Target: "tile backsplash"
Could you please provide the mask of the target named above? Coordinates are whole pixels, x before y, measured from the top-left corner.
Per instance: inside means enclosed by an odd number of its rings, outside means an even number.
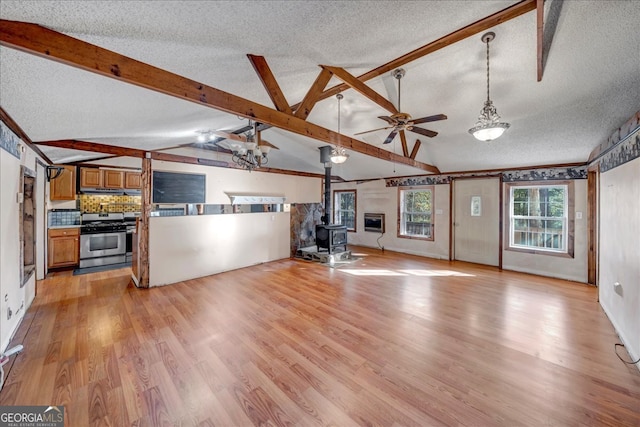
[[[63,226],[80,225],[81,220],[81,216],[80,211],[76,210],[66,209],[60,209],[56,210],[50,210],[48,213],[48,227]]]
[[[99,195],[83,194],[78,196],[79,198],[80,211],[84,213],[115,212],[139,212],[141,209],[141,196],[113,195]]]

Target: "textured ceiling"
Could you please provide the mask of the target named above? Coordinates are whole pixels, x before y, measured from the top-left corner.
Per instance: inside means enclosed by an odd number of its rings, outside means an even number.
[[[640,3],[636,1],[546,1],[545,14],[551,18],[545,28],[546,38],[553,34],[542,82],[536,82],[536,15],[535,10],[493,28],[497,38],[491,43],[491,97],[502,118],[512,126],[500,139],[490,143],[477,142],[466,132],[475,122],[486,96],[485,47],[478,34],[403,66],[408,71],[402,82],[401,110],[417,117],[445,113],[449,120],[422,125],[440,133],[433,139],[421,137],[422,145],[416,159],[436,166],[443,172],[579,162],[586,161],[591,151],[640,108]],[[318,74],[320,64],[342,67],[357,76],[482,18],[516,3],[511,1],[214,1],[127,1],[1,1],[0,18],[39,24],[258,103],[274,107],[245,54],[264,55],[290,105],[300,101]],[[196,131],[206,129],[233,129],[248,124],[244,119],[4,47],[0,49],[0,104],[34,141],[76,139],[149,150],[195,142]],[[262,137],[281,148],[270,156],[269,167],[323,173],[317,148],[327,144],[274,128],[264,131]],[[341,113],[341,132],[349,135],[385,125],[377,116],[389,113],[353,90],[345,90]],[[349,161],[333,171],[347,180],[421,174],[420,170],[352,152]],[[337,131],[337,101],[334,96],[316,104],[307,121]],[[366,82],[373,89],[397,105],[396,81],[388,74]],[[44,147],[43,151],[57,162],[94,158],[97,154]],[[354,137],[377,147],[401,153],[399,137],[393,144],[382,146],[387,130]],[[183,149],[172,151],[202,157],[225,157],[205,150]],[[418,135],[407,132],[410,151]],[[328,87],[339,83],[333,78]]]

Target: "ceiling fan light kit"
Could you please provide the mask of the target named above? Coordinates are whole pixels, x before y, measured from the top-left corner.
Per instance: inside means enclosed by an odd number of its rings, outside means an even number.
[[[491,141],[501,136],[511,125],[505,122],[500,122],[500,118],[494,105],[490,98],[490,79],[489,56],[489,44],[495,37],[495,33],[489,32],[483,35],[481,39],[486,44],[487,54],[487,98],[481,111],[475,126],[467,131],[480,141]]]
[[[332,163],[339,164],[344,163],[349,157],[349,155],[343,147],[339,146],[335,146],[331,152],[330,159]],[[340,102],[343,98],[343,95],[339,92],[336,96],[338,102],[338,122],[337,133],[340,134]]]

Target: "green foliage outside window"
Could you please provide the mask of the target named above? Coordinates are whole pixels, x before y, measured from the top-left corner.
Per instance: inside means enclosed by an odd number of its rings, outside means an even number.
[[[423,190],[401,190],[401,228],[400,235],[423,237],[431,238],[432,222],[432,204],[433,192],[430,188]]]
[[[336,191],[334,194],[334,223],[344,225],[346,225],[348,230],[352,230],[355,231],[356,205],[356,191]]]
[[[567,186],[533,186],[531,187],[512,187],[511,192],[511,245],[517,247],[531,248],[558,251],[566,251],[567,204]]]

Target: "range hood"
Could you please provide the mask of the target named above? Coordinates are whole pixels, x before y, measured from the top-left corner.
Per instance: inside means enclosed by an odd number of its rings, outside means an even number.
[[[245,193],[226,193],[230,200],[232,205],[245,204],[281,204],[285,203],[286,198],[282,195],[261,194]]]
[[[95,188],[81,187],[79,193],[82,194],[106,195],[124,195],[126,190],[122,189],[96,188]]]

